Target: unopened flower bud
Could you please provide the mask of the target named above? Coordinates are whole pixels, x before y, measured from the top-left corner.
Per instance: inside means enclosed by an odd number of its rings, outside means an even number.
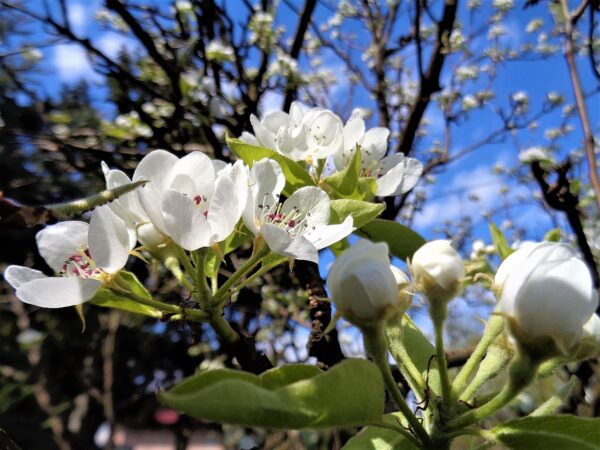
[[[450,300],[462,291],[463,279],[465,275],[464,262],[458,253],[451,245],[450,240],[436,240],[427,243],[416,251],[411,261],[411,269],[417,287],[421,292],[427,296],[430,301],[441,301],[445,302]]]
[[[497,272],[495,282],[501,289],[500,310],[507,317],[511,333],[515,339],[526,346],[540,348],[554,341],[558,350],[565,354],[584,336],[584,326],[590,319],[598,304],[597,293],[594,288],[590,271],[572,246],[562,243],[542,242],[519,249],[504,261]]]
[[[399,284],[406,287],[409,278],[397,269],[390,266],[388,255],[388,246],[384,243],[372,243],[363,239],[353,246],[336,259],[330,270],[327,281],[333,301],[338,311],[349,321],[359,326],[368,326],[385,319],[388,313],[399,312],[402,305],[409,307],[401,298]]]

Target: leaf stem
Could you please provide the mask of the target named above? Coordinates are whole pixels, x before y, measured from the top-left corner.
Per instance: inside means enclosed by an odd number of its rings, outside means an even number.
[[[260,263],[263,258],[268,255],[269,250],[268,247],[262,238],[256,238],[254,242],[253,252],[249,259],[242,264],[231,276],[216,292],[214,296],[213,304],[220,305],[227,297],[229,291],[237,281],[253,269],[256,265]]]
[[[202,311],[195,309],[184,309],[178,306],[162,302],[154,299],[141,296],[122,287],[115,283],[109,288],[114,292],[119,295],[126,297],[134,301],[157,309],[165,313],[185,315],[188,318],[198,322],[205,322],[208,318],[208,314]]]
[[[508,382],[500,392],[493,398],[485,404],[458,417],[448,422],[447,431],[456,431],[473,424],[489,416],[502,408],[517,396],[534,378],[539,362],[532,359],[527,353],[520,351],[509,367],[509,378]]]
[[[435,338],[436,358],[440,379],[442,394],[442,409],[447,415],[450,411],[452,406],[452,392],[450,384],[443,339],[444,323],[447,316],[447,306],[446,302],[435,300],[430,300],[430,314],[433,322]]]
[[[461,369],[452,384],[452,390],[454,398],[458,398],[466,387],[469,379],[483,358],[488,348],[496,338],[502,331],[504,326],[504,319],[500,316],[496,315],[492,315],[488,322],[481,339],[478,343],[470,357]]]
[[[196,266],[195,277],[196,292],[199,303],[204,307],[208,307],[210,305],[212,298],[212,294],[207,282],[205,271],[205,266],[208,253],[208,248],[202,248],[194,251],[192,254],[193,259]]]

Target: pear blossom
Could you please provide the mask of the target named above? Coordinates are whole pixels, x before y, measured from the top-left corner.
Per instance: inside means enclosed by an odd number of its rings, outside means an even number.
[[[227,165],[219,161],[213,161],[206,155],[200,152],[193,152],[180,159],[168,152],[161,150],[155,150],[144,157],[135,170],[133,180],[149,180],[147,184],[137,190],[140,203],[154,227],[161,233],[169,237],[186,250],[195,250],[225,240],[233,231],[241,216],[246,203],[248,187],[247,172],[241,160],[232,165]]]
[[[462,289],[463,279],[465,275],[464,262],[458,253],[451,245],[451,241],[447,240],[435,240],[425,244],[415,252],[411,261],[411,268],[416,284],[421,291],[427,296],[430,301],[448,301],[458,294]]]
[[[340,118],[331,111],[318,108],[312,108],[304,112],[298,102],[292,102],[289,114],[282,111],[275,111],[265,115],[260,121],[256,116],[252,115],[250,120],[254,131],[254,135],[246,132],[240,137],[246,142],[253,145],[258,145],[275,150],[289,158],[296,161],[305,161],[313,165],[318,159],[324,159],[340,151],[343,146],[343,124]]]
[[[328,274],[327,283],[335,306],[348,320],[358,325],[365,324],[383,319],[388,311],[400,311],[407,308],[410,304],[401,293],[401,289],[409,283],[408,277],[401,270],[389,265],[389,250],[386,243],[375,243],[365,240],[360,240],[335,260]]]
[[[357,145],[361,148],[361,163],[363,176],[371,176],[377,179],[377,187],[376,196],[394,196],[408,192],[416,185],[423,171],[422,165],[417,159],[404,156],[403,154],[396,154],[385,156],[388,147],[389,129],[382,127],[377,127],[366,131],[365,123],[363,119],[361,110],[355,110],[343,128],[343,137],[344,145],[342,150],[335,154],[334,159],[335,167],[339,170],[344,169],[348,164]]]
[[[559,349],[566,354],[587,332],[584,328],[592,316],[598,304],[598,296],[593,284],[589,269],[573,247],[565,243],[542,242],[523,247],[506,258],[499,268],[495,278],[495,283],[501,290],[499,307],[503,314],[511,320],[511,331],[516,339],[527,343],[550,338],[554,341]],[[591,331],[596,325],[591,321],[588,327]]]
[[[15,288],[17,298],[25,303],[46,308],[58,308],[78,305],[91,299],[103,283],[125,266],[131,249],[136,244],[129,234],[125,223],[106,205],[94,210],[89,224],[81,221],[67,221],[48,226],[36,234],[38,250],[41,255],[57,275],[50,278],[40,271],[26,267],[13,265],[6,268],[4,275],[5,280]]]
[[[321,188],[309,186],[298,189],[282,203],[278,202],[285,183],[285,178],[280,166],[274,160],[264,159],[254,163],[250,173],[250,186],[247,203],[243,215],[244,224],[256,235],[262,236],[271,250],[276,253],[288,257],[316,262],[318,261],[318,250],[325,248],[349,235],[353,230],[353,219],[349,215],[342,224],[329,225],[330,205],[329,197]]]
[[[151,222],[147,214],[141,205],[138,196],[136,192],[130,192],[121,196],[110,204],[110,208],[127,224],[127,230],[135,236],[142,244],[150,249],[160,246],[165,243],[167,238],[157,230]],[[101,166],[105,179],[107,189],[113,189],[131,183],[130,179],[122,170],[110,169],[106,163],[102,161]]]

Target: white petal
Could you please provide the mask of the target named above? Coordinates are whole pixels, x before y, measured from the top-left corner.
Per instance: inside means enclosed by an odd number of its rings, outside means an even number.
[[[254,234],[258,233],[258,227],[255,221],[263,216],[264,205],[273,205],[278,202],[279,196],[285,185],[285,177],[279,164],[273,160],[265,158],[257,162],[255,162],[250,172],[250,192],[246,207],[243,213],[243,219],[245,224]]]
[[[215,187],[215,193],[210,204],[207,218],[213,234],[211,238],[216,242],[220,242],[226,239],[233,231],[240,219],[248,198],[247,194],[249,189],[248,182],[247,173],[242,161],[237,161],[234,165],[227,168],[222,171],[217,179]]]
[[[307,239],[319,250],[327,247],[343,239],[354,231],[352,216],[348,216],[342,224],[316,226],[314,230],[311,229],[302,235]]]
[[[65,221],[47,227],[37,233],[36,238],[39,252],[51,268],[56,272],[60,272],[66,260],[73,255],[88,247],[88,224],[80,221]]]
[[[115,273],[124,267],[129,256],[130,245],[129,234],[125,222],[116,215],[107,205],[94,209],[90,222],[88,235],[90,252],[92,259],[97,266],[109,273]]]
[[[256,116],[251,115],[250,120],[251,124],[252,124],[255,136],[260,145],[267,148],[274,149],[276,148],[275,137],[273,132],[269,130],[266,126],[262,124]]]
[[[17,298],[23,302],[40,307],[47,308],[59,308],[78,305],[90,300],[103,283],[94,279],[87,279],[75,277],[47,277],[33,280],[21,285],[16,292]]]
[[[381,264],[389,265],[389,250],[386,243],[373,243],[367,240],[360,240],[337,257],[328,274],[327,281],[330,286],[340,286],[343,284],[344,274],[353,271],[355,267],[367,264],[373,261],[378,262]]]
[[[310,154],[306,144],[306,137],[307,129],[302,123],[299,127],[281,127],[276,136],[276,150],[280,153],[295,161],[304,161]]]
[[[292,258],[311,261],[317,263],[318,261],[318,251],[307,239],[302,236],[296,236],[293,240],[286,231],[272,224],[264,224],[261,228],[260,232],[270,249],[275,253]]]
[[[152,182],[158,192],[159,191],[165,188],[165,184],[169,176],[169,172],[179,159],[173,154],[163,150],[154,150],[146,155],[139,163],[135,170],[133,178],[134,181],[144,179]]]
[[[324,110],[315,114],[308,126],[307,139],[307,146],[313,155],[314,159],[322,159],[335,154],[344,149],[343,129],[343,125],[340,118],[330,111]]]
[[[377,179],[377,190],[376,194],[379,196],[391,196],[400,195],[409,191],[416,185],[422,174],[423,168],[422,164],[414,158],[405,157],[401,154],[394,154],[382,159],[381,177]]]
[[[216,160],[212,160],[212,163],[215,175],[216,175],[222,170],[229,165],[229,164],[224,161],[215,159]]]
[[[171,170],[166,185],[167,188],[173,189],[191,196],[199,195],[204,196],[210,199],[214,190],[215,172],[211,159],[205,154],[199,151],[195,151],[178,160]]]
[[[243,131],[240,137],[240,140],[250,145],[256,146],[260,146],[260,144],[257,138],[252,134],[246,131]]]
[[[166,227],[161,206],[162,198],[164,191],[155,189],[155,187],[152,183],[148,183],[137,190],[138,198],[151,223],[162,233],[166,234]]]
[[[282,212],[287,218],[292,214],[297,214],[299,218],[295,221],[298,222],[306,217],[306,226],[309,228],[313,226],[324,225],[328,224],[330,212],[330,203],[329,196],[320,188],[312,186],[307,186],[297,190],[283,203]]]
[[[164,195],[162,204],[168,235],[178,244],[185,249],[190,251],[210,245],[211,231],[210,226],[203,213],[193,201],[182,194],[174,190],[167,190]]]
[[[365,134],[365,123],[359,110],[355,110],[343,128],[344,148],[345,151],[351,152],[355,150],[357,144],[361,144]]]
[[[376,127],[367,131],[361,144],[362,162],[367,165],[373,160],[377,161],[384,157],[387,150],[388,138],[390,133],[389,129],[382,127]]]
[[[3,275],[6,282],[8,282],[12,287],[16,289],[20,287],[21,285],[38,278],[46,278],[46,275],[40,271],[36,270],[26,267],[14,265],[9,265],[5,270]]]
[[[111,206],[115,212],[123,218],[123,214],[133,215],[133,220],[138,221],[148,220],[135,192],[130,192],[121,196],[115,201],[111,203]],[[107,166],[103,165],[107,188],[112,189],[131,183],[131,181],[125,173],[119,170],[109,170]]]

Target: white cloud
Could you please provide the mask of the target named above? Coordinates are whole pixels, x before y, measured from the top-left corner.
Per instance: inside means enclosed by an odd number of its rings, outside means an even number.
[[[58,75],[61,81],[65,83],[71,83],[82,79],[86,79],[91,81],[98,80],[101,76],[94,72],[89,59],[84,49],[75,44],[58,45],[54,49],[54,63]]]
[[[112,58],[116,58],[123,47],[129,52],[133,51],[135,47],[135,42],[128,38],[119,34],[112,32],[106,32],[101,35],[97,41],[96,44],[101,51],[105,53],[108,57]]]
[[[496,176],[491,173],[491,165],[483,164],[471,169],[466,169],[456,174],[445,186],[442,196],[436,197],[425,203],[424,209],[415,216],[414,224],[416,228],[427,228],[441,224],[445,220],[455,220],[467,215],[475,221],[481,218],[483,212],[493,209],[500,201],[499,187],[501,183]],[[478,197],[478,201],[469,200],[469,193]]]
[[[87,24],[91,14],[95,11],[87,6],[81,3],[70,3],[67,12],[70,25],[76,34],[81,35],[86,29]]]
[[[266,91],[261,98],[260,105],[261,117],[270,112],[276,111],[280,111],[283,103],[283,96],[281,93],[273,91]]]

